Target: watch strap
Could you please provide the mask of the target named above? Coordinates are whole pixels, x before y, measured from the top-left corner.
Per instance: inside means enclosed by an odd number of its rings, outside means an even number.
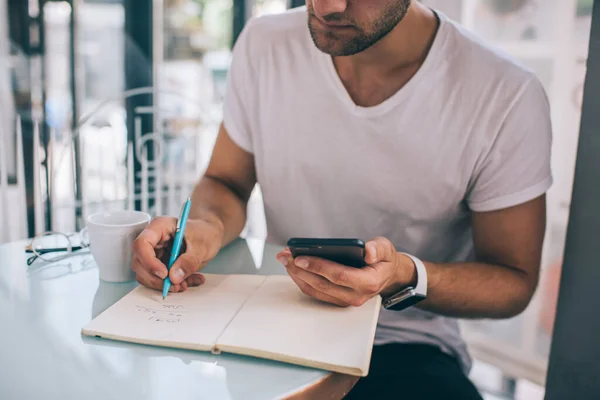
[[[417,277],[417,283],[415,287],[408,287],[393,295],[383,300],[383,304],[384,308],[392,310],[401,310],[411,306],[425,299],[427,295],[427,272],[424,263],[418,258],[406,253],[400,253],[409,257],[413,262],[416,269]]]
[[[410,258],[413,262],[415,266],[417,275],[417,283],[415,289],[414,287],[416,293],[426,297],[427,294],[428,283],[427,278],[427,272],[424,263],[418,258],[412,255],[405,253],[401,253]]]

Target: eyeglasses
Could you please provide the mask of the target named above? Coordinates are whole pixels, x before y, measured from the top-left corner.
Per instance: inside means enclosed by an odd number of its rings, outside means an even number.
[[[33,238],[31,244],[26,247],[26,253],[33,254],[27,261],[27,265],[31,266],[36,260],[40,260],[51,263],[63,260],[75,256],[79,255],[89,250],[89,240],[87,237],[87,231],[85,228],[78,233],[67,234],[59,232],[45,232]]]

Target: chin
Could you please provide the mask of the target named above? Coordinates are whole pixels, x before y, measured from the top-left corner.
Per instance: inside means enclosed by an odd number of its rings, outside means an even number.
[[[332,56],[340,56],[345,55],[344,49],[343,46],[337,45],[333,43],[327,42],[329,43],[318,42],[320,41],[315,41],[314,43],[317,48],[322,52]]]
[[[323,31],[315,28],[309,24],[312,39],[315,46],[321,51],[332,56],[340,56],[345,55],[346,50],[345,41],[338,38],[330,32]]]
[[[345,56],[350,56],[355,54],[359,52],[347,48],[344,44],[339,42],[335,43],[334,41],[321,41],[313,39],[315,46],[322,52],[334,57]]]

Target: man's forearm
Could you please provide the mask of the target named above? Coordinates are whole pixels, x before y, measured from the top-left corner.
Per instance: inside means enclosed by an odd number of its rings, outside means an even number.
[[[217,178],[209,176],[204,176],[196,186],[192,196],[192,209],[190,212],[190,219],[203,219],[207,221],[216,223],[221,226],[223,234],[223,247],[238,238],[244,227],[246,222],[246,207],[247,201],[241,193],[236,193],[236,189],[232,187],[225,182]]]
[[[426,300],[420,303],[417,307],[446,316],[461,318],[509,318],[521,313],[527,306],[535,289],[537,282],[537,277],[531,277],[521,270],[510,267],[477,262],[449,264],[440,264],[425,262],[428,276],[428,295]]]

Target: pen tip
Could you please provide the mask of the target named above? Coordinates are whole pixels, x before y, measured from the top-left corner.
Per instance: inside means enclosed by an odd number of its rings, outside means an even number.
[[[165,300],[166,296],[162,296],[162,299]]]

